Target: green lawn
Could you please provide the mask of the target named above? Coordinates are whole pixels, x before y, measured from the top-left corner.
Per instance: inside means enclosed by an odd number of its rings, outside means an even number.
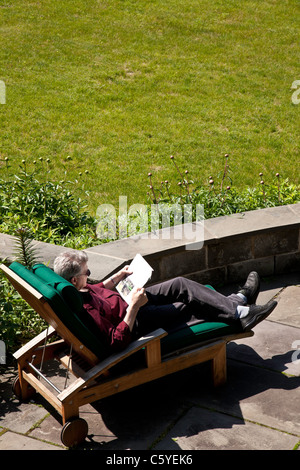
[[[299,184],[299,126],[300,106],[292,103],[292,83],[300,77],[299,67],[300,13],[299,0],[138,0],[0,0],[0,79],[6,84],[6,104],[0,104],[1,141],[0,158],[9,157],[10,173],[14,172],[24,158],[29,168],[32,161],[41,157],[51,159],[51,180],[63,179],[65,170],[69,179],[79,178],[78,187],[89,191],[91,213],[102,203],[117,203],[119,195],[128,196],[128,204],[145,203],[148,183],[147,173],[151,171],[155,181],[170,179],[174,184],[178,176],[168,156],[175,155],[180,166],[188,169],[192,179],[203,182],[222,171],[224,153],[229,153],[233,182],[237,186],[256,185],[261,170],[267,179],[277,172]],[[6,176],[6,167],[2,162],[2,175]]]

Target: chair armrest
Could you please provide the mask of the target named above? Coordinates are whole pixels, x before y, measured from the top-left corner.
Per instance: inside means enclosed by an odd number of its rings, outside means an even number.
[[[16,360],[20,360],[23,356],[27,356],[29,354],[41,344],[45,341],[46,338],[50,338],[55,332],[55,329],[51,326],[50,326],[31,340],[13,354],[13,356]]]
[[[164,329],[158,329],[151,333],[134,341],[127,346],[124,350],[119,353],[115,353],[108,357],[92,368],[80,378],[79,378],[71,385],[60,394],[56,397],[62,402],[70,398],[81,389],[86,386],[92,381],[115,365],[128,357],[139,350],[145,347],[151,346],[155,342],[156,342],[168,334]]]

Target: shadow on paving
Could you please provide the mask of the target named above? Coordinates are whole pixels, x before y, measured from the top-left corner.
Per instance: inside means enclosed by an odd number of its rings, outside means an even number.
[[[230,419],[205,422],[205,429],[225,426],[241,425],[245,424],[240,402],[272,389],[286,391],[296,390],[300,385],[300,377],[290,377],[278,372],[278,364],[281,363],[281,371],[285,369],[286,360],[290,358],[290,351],[265,360],[259,357],[253,349],[246,346],[253,356],[258,356],[260,367],[255,366],[230,359],[228,361],[228,381],[224,386],[215,389],[210,382],[210,364],[203,364],[158,380],[152,383],[144,385],[92,404],[96,411],[100,414],[105,425],[115,437],[114,441],[106,442],[99,442],[100,436],[90,434],[82,447],[98,449],[123,449],[122,443],[126,444],[135,443],[138,449],[138,441],[147,441],[147,448],[153,448],[174,425],[194,406],[202,408],[204,414],[208,410],[213,410],[230,415]],[[151,441],[148,437],[154,435],[162,420],[166,421],[165,429]],[[231,342],[238,358],[240,349],[244,347]],[[189,429],[190,435],[199,432],[198,428],[193,431],[193,427]],[[272,363],[276,363],[276,371],[272,367]]]

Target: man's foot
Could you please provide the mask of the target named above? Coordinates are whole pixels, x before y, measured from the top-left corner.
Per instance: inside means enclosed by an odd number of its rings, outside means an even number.
[[[251,305],[249,308],[249,313],[244,317],[240,319],[240,322],[242,327],[244,331],[249,331],[255,326],[270,315],[277,305],[277,301],[269,301],[268,303],[262,306],[255,305]]]
[[[257,272],[254,271],[249,274],[245,284],[244,285],[238,292],[239,293],[243,294],[247,299],[247,304],[251,305],[256,303],[256,300],[258,296],[260,288],[260,278]]]

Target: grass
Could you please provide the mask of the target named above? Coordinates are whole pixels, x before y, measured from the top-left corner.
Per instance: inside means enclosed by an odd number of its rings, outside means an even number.
[[[90,0],[86,3],[82,0],[0,0],[1,29],[0,78],[6,84],[6,105],[0,105],[1,144],[0,159],[9,158],[10,172],[14,172],[25,158],[29,169],[32,161],[40,157],[51,159],[51,180],[59,180],[66,172],[69,179],[79,178],[78,190],[89,190],[89,208],[93,214],[98,205],[104,203],[117,204],[119,195],[128,196],[128,204],[145,203],[148,180],[147,175],[150,170],[154,178],[176,182],[177,174],[168,156],[174,154],[182,168],[188,168],[191,177],[201,183],[223,170],[223,155],[229,152],[234,186],[255,185],[259,180],[259,172],[263,171],[265,179],[278,171],[295,183],[299,183],[299,120],[300,106],[292,103],[292,83],[299,78],[299,0],[247,0],[240,2],[229,0],[150,0]],[[1,172],[7,171],[3,162]]]

